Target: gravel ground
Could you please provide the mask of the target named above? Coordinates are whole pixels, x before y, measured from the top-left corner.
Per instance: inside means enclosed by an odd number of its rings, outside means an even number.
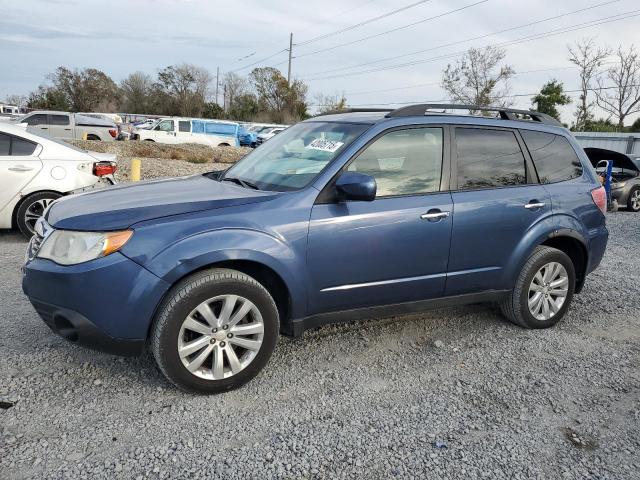
[[[219,163],[192,163],[180,160],[172,160],[156,158],[143,158],[141,161],[141,180],[147,180],[157,178],[174,177],[192,175],[217,170],[221,170],[229,168],[231,164]],[[118,168],[116,172],[116,180],[119,182],[129,182],[131,159],[122,159],[118,161]]]
[[[297,340],[282,338],[269,365],[253,382],[241,389],[214,397],[188,396],[170,387],[156,370],[149,354],[137,359],[124,359],[85,350],[52,335],[20,292],[20,271],[25,243],[17,234],[0,234],[0,289],[3,298],[0,320],[0,406],[0,478],[410,478],[591,478],[640,479],[640,292],[638,288],[640,216],[623,212],[609,215],[610,246],[601,267],[592,275],[564,321],[549,331],[526,331],[502,321],[495,306],[478,305],[318,329]]]

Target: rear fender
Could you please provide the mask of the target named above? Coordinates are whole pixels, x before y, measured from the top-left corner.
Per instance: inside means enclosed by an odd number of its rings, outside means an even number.
[[[512,289],[519,274],[523,266],[536,247],[540,245],[551,238],[564,236],[574,238],[583,244],[588,253],[588,242],[582,226],[576,219],[567,215],[556,215],[547,217],[540,222],[531,227],[521,240],[510,256],[503,274],[502,283],[501,288]]]

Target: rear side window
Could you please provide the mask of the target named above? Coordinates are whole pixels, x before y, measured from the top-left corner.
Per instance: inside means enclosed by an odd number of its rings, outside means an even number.
[[[11,137],[8,135],[0,133],[0,156],[7,156],[10,154],[11,142]]]
[[[50,118],[50,124],[52,125],[65,126],[69,125],[69,117],[65,115],[51,115]]]
[[[28,156],[33,154],[36,148],[36,144],[26,140],[16,137],[12,137],[11,148],[11,156]]]
[[[526,170],[524,157],[514,133],[510,131],[472,128],[455,128],[457,154],[458,190],[466,190],[514,186],[526,183]]]
[[[25,123],[32,126],[35,125],[46,125],[48,124],[47,115],[45,114],[35,114],[25,119]]]
[[[189,121],[179,121],[179,131],[182,132],[190,132],[191,130],[191,122]]]
[[[582,176],[582,165],[574,150],[566,139],[562,136],[541,132],[521,130],[521,134],[531,155],[541,183],[545,184],[565,181]]]
[[[29,156],[35,151],[37,144],[17,137],[0,133],[0,156]]]

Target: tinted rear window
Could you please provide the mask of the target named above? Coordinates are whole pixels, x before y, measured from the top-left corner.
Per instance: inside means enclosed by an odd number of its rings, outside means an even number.
[[[510,131],[473,128],[456,128],[455,132],[458,163],[458,190],[502,187],[526,184],[526,170],[524,157],[514,133]]]
[[[36,144],[17,137],[12,137],[11,154],[13,156],[28,156],[33,154],[37,145]]]
[[[69,125],[69,117],[65,115],[58,115],[52,114],[54,115],[50,115],[50,124],[52,125],[56,125],[65,126]]]
[[[582,165],[574,150],[568,141],[562,136],[541,132],[522,130],[521,133],[531,155],[541,183],[545,184],[565,181],[582,176]]]
[[[11,141],[11,137],[8,135],[0,133],[0,156],[8,156],[10,151]]]

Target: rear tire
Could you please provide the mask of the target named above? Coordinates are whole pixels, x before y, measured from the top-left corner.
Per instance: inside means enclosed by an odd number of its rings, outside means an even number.
[[[637,186],[632,188],[629,194],[627,205],[628,210],[638,213],[640,210],[640,187]]]
[[[54,201],[62,196],[59,192],[38,192],[27,196],[19,204],[15,214],[15,223],[23,235],[28,238],[33,237],[35,224],[42,215],[47,207]]]
[[[190,276],[178,283],[169,293],[159,308],[151,330],[150,341],[151,350],[160,370],[170,382],[186,392],[208,394],[220,393],[240,387],[255,377],[268,362],[276,345],[279,329],[279,319],[277,307],[268,291],[254,279],[238,271],[227,269],[210,269]]]
[[[552,327],[562,319],[570,305],[575,287],[575,268],[570,258],[563,252],[554,248],[538,245],[523,267],[517,279],[513,290],[500,304],[502,312],[506,318],[515,324],[525,328],[536,329]]]

